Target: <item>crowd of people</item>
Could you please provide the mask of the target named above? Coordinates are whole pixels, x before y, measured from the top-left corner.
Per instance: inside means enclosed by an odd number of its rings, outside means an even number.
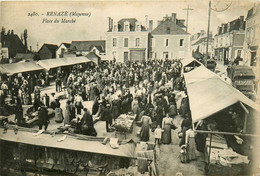
[[[17,94],[17,87],[14,92],[12,89],[8,90],[11,94],[20,98],[19,107],[23,104],[33,104],[34,109],[39,111],[39,129],[44,125],[46,131],[49,121],[48,117],[41,121],[42,114],[46,114],[46,108],[53,108],[55,112],[55,121],[67,125],[71,124],[74,118],[76,121],[77,132],[89,135],[97,135],[94,127],[93,118],[97,118],[106,122],[106,131],[109,132],[113,131],[112,122],[116,118],[121,114],[125,114],[131,112],[136,115],[136,123],[140,125],[141,129],[139,134],[141,142],[150,140],[150,130],[154,131],[156,138],[156,143],[171,144],[171,129],[176,129],[173,120],[177,114],[181,114],[185,119],[190,119],[190,111],[184,79],[182,73],[182,63],[178,60],[166,60],[164,61],[154,60],[146,62],[140,63],[135,62],[119,63],[113,61],[102,63],[98,66],[86,69],[78,69],[77,65],[71,69],[70,73],[65,73],[59,69],[56,75],[56,93],[66,91],[66,100],[65,110],[60,107],[59,99],[54,97],[54,93],[50,96],[46,94],[41,97],[41,92],[39,86],[48,85],[46,81],[42,81],[40,85],[36,83],[37,79],[28,77],[14,78],[13,83],[21,86],[22,94]],[[94,101],[92,109],[88,109],[82,105],[84,101]],[[34,101],[31,100],[31,93],[34,93]],[[83,109],[83,118],[78,118],[82,113]],[[0,88],[4,87],[3,82]],[[42,79],[43,75],[38,77]]]

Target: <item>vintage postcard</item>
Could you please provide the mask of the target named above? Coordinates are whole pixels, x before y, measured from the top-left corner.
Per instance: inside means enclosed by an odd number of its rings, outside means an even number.
[[[259,0],[205,0],[133,1],[0,1],[1,36],[0,54],[0,175],[41,175],[45,176],[58,175],[102,175],[107,176],[146,175],[153,176],[252,175],[260,175],[260,132],[259,127],[260,53],[259,46],[260,4]]]

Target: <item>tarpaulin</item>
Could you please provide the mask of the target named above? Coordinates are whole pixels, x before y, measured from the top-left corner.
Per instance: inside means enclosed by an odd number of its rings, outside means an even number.
[[[125,144],[120,145],[118,149],[112,149],[109,144],[103,145],[102,142],[90,140],[81,140],[74,137],[68,135],[66,139],[65,140],[61,142],[57,142],[57,140],[63,136],[58,134],[53,137],[49,134],[41,134],[38,136],[33,136],[33,132],[22,131],[18,131],[17,135],[14,134],[13,130],[8,130],[6,134],[3,134],[3,130],[4,129],[0,128],[0,133],[4,135],[0,135],[0,140],[10,141],[12,142],[16,142],[33,145],[47,147],[63,149],[78,151],[93,153],[109,155],[123,157],[131,158],[135,158],[135,152],[136,144],[132,142],[129,142]]]
[[[52,68],[55,68],[66,65],[66,63],[64,59],[48,59],[44,60],[41,60],[37,62],[37,64],[48,70]]]
[[[0,71],[1,73],[12,74],[26,72],[39,70],[43,70],[44,68],[38,65],[34,62],[20,62],[18,63],[5,64],[1,64],[0,68],[1,67]]]
[[[83,56],[79,57],[68,57],[55,59],[51,59],[41,60],[36,63],[38,64],[44,68],[48,70],[52,68],[55,68],[63,66],[73,65],[78,64],[90,62],[91,61],[87,58]]]
[[[191,64],[192,66],[194,64],[196,66],[202,65],[200,62],[193,58],[186,58],[182,60],[181,61],[183,65],[183,67],[187,66]]]
[[[258,107],[256,103],[249,99],[243,94],[232,86],[227,83],[214,73],[207,69],[203,66],[199,66],[201,67],[196,68],[188,73],[184,73],[189,100],[191,113],[192,117],[193,123],[208,117],[213,114],[222,110],[238,102],[241,102],[254,109],[257,110]]]

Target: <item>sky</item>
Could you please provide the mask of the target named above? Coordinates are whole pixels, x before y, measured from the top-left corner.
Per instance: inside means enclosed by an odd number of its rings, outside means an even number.
[[[5,1],[0,2],[1,4],[1,16],[0,25],[5,27],[6,31],[11,30],[20,37],[25,28],[28,30],[28,46],[32,46],[33,50],[37,50],[37,41],[39,45],[38,50],[42,45],[44,43],[48,43],[60,45],[61,42],[68,42],[80,40],[105,40],[105,34],[108,29],[108,17],[111,17],[115,22],[123,18],[135,18],[145,24],[145,17],[147,14],[149,20],[154,20],[154,25],[157,25],[157,21],[162,19],[166,14],[177,13],[177,19],[186,19],[187,11],[183,10],[188,6],[194,10],[189,11],[189,17],[188,32],[194,34],[203,30],[207,31],[208,17],[208,10],[209,0],[173,0],[171,1],[88,1],[79,1],[75,2],[67,1],[45,2],[30,1],[25,2]],[[242,16],[246,16],[248,10],[253,7],[255,0],[212,0],[212,6],[214,10],[211,11],[211,21],[210,30],[215,34],[218,26],[222,23],[226,23]],[[64,18],[69,19],[76,18],[76,23],[43,23],[43,19],[53,20],[57,19],[60,20],[65,17],[46,16],[47,13],[52,11],[56,12],[65,11],[71,12],[84,13],[90,13],[90,16],[73,17],[67,16]],[[39,16],[28,16],[28,14],[35,14],[34,12],[38,13]],[[230,7],[222,12],[213,11],[225,9],[226,6]]]

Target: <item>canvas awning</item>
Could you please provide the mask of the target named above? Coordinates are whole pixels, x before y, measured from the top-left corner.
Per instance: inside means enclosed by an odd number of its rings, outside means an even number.
[[[238,102],[241,102],[250,107],[256,110],[258,108],[256,103],[249,99],[243,94],[232,86],[227,83],[215,74],[203,66],[196,68],[188,73],[184,73],[189,100],[192,118],[193,123],[206,118]]]
[[[38,64],[44,68],[48,70],[52,68],[56,68],[58,67],[72,65],[84,63],[90,62],[90,60],[83,56],[81,57],[68,57],[64,58],[52,59],[41,60],[36,63]]]
[[[92,61],[87,58],[83,56],[80,57],[70,57],[62,58],[62,60],[64,60],[66,64],[64,66],[68,65],[72,65],[84,63],[86,63]]]
[[[135,158],[135,154],[136,144],[132,142],[127,143],[125,144],[121,144],[118,149],[115,149],[111,148],[109,142],[105,145],[102,144],[102,142],[90,140],[82,140],[78,139],[73,136],[67,135],[66,139],[61,142],[56,141],[64,135],[60,134],[56,134],[53,138],[50,134],[42,134],[38,136],[34,136],[32,132],[24,131],[20,131],[15,135],[13,131],[12,130],[8,130],[6,134],[0,136],[0,140],[3,140],[13,142],[17,142],[25,144],[47,147],[62,149],[78,151],[92,153],[108,155],[116,156],[120,157]],[[2,134],[3,132],[3,128],[0,128],[0,133]]]
[[[181,61],[183,65],[183,67],[191,65],[199,66],[202,65],[200,62],[193,58],[186,58],[182,60]]]
[[[9,75],[13,74],[27,72],[41,70],[45,69],[39,65],[38,65],[34,62],[19,62],[19,63],[3,64],[1,64],[1,67],[0,72],[2,73],[11,74]]]
[[[55,68],[66,65],[66,62],[62,59],[48,59],[44,60],[41,60],[37,62],[37,64],[48,70],[52,68]]]

